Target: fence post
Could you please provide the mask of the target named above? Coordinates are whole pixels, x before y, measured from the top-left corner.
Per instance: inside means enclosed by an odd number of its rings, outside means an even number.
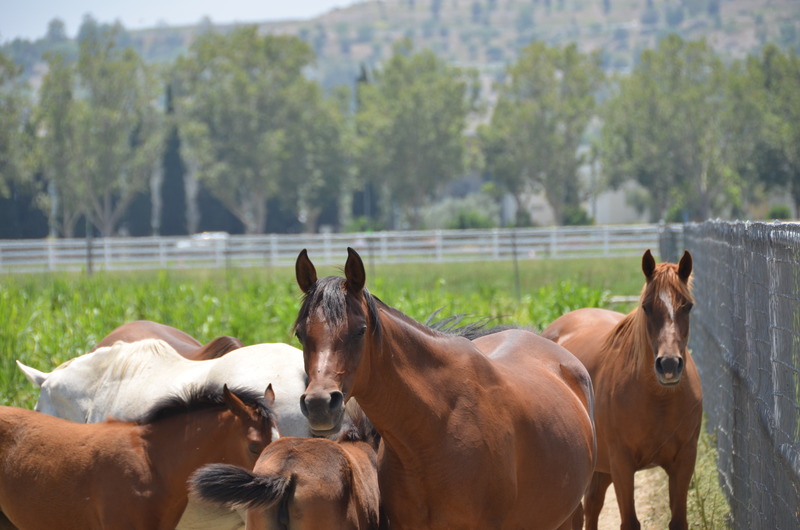
[[[159,261],[161,268],[167,268],[166,256],[165,249],[165,243],[162,237],[159,237],[158,241],[158,245]]]
[[[554,258],[558,256],[557,226],[552,226],[550,234],[550,256]]]
[[[442,239],[443,235],[441,230],[437,230],[434,232],[435,250],[435,258],[437,262],[442,262]]]

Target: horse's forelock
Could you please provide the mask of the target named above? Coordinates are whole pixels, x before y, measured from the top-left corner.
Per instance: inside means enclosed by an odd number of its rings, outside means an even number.
[[[655,293],[676,291],[689,302],[694,302],[692,291],[692,277],[690,277],[688,282],[682,281],[678,274],[678,265],[664,262],[657,265],[651,280],[643,288],[641,296],[642,301],[649,291]]]
[[[330,276],[319,280],[305,294],[296,320],[292,329],[296,330],[300,324],[306,321],[313,311],[320,309],[324,318],[329,325],[335,328],[343,324],[347,314],[347,301],[349,294],[346,288],[345,281],[342,277]],[[367,304],[368,317],[372,325],[373,333],[377,332],[380,327],[376,300],[365,287],[361,292]]]

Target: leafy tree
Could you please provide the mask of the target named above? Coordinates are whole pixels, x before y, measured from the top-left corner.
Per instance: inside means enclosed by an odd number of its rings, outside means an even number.
[[[27,169],[25,155],[28,138],[25,128],[26,124],[26,110],[29,106],[26,95],[18,81],[22,69],[7,55],[0,50],[0,196],[8,197],[13,183],[19,183],[30,180],[30,173]]]
[[[132,200],[141,192],[148,190],[153,173],[157,170],[163,135],[160,115],[152,102],[158,97],[153,74],[131,48],[120,48],[116,42],[120,27],[99,27],[88,18],[81,30],[79,57],[74,69],[56,55],[50,58],[51,71],[48,75],[40,100],[40,134],[42,138],[43,165],[46,176],[56,187],[60,202],[62,234],[70,237],[78,216],[84,214],[103,236],[112,236]]]
[[[726,95],[726,69],[717,55],[702,41],[686,43],[674,33],[662,40],[657,49],[644,51],[632,74],[620,81],[618,89],[604,107],[603,124],[599,146],[603,171],[611,186],[618,186],[629,180],[637,181],[646,191],[652,222],[664,219],[669,211],[682,211],[684,218],[702,220],[714,214],[723,214],[740,203],[739,191],[740,175],[735,170],[735,153],[737,146],[731,127],[729,101]]]
[[[281,195],[285,202],[289,201],[292,208],[299,212],[299,217],[307,232],[317,232],[320,215],[326,207],[338,208],[338,202],[343,193],[350,192],[353,185],[350,175],[348,130],[346,126],[346,111],[349,98],[348,90],[329,99],[323,97],[321,87],[316,84],[307,83],[297,88],[306,91],[297,95],[306,103],[293,109],[285,147],[288,156],[284,168],[283,180],[296,185],[284,187]]]
[[[790,192],[795,208],[795,212],[800,212],[800,89],[800,57],[794,52],[783,53],[776,46],[767,46],[757,64],[751,64],[751,69],[760,72],[759,79],[763,92],[764,110],[764,136],[756,155],[758,176],[769,186],[785,186]]]
[[[395,46],[393,54],[384,66],[375,72],[371,83],[360,83],[358,89],[359,106],[356,117],[357,152],[356,164],[360,178],[375,185],[383,196],[383,214],[389,218],[396,207],[406,212],[412,228],[420,226],[420,208],[447,182],[462,174],[465,156],[464,135],[468,114],[476,108],[476,80],[474,74],[448,65],[429,51],[413,53],[411,41],[405,40]]]
[[[563,48],[550,47],[540,42],[534,42],[523,50],[517,61],[508,69],[507,82],[498,88],[498,101],[488,125],[479,129],[487,169],[498,186],[513,197],[517,205],[517,225],[527,222],[523,199],[529,192],[544,192],[558,224],[564,224],[567,215],[579,206],[581,198],[578,170],[583,162],[579,147],[596,105],[595,95],[603,80],[599,55],[587,55],[580,53],[574,44]]]
[[[0,49],[0,237],[41,237],[42,233],[36,198],[38,183],[35,177],[35,157],[34,130],[28,117],[30,113],[30,100],[21,80],[22,69],[10,56]]]
[[[179,61],[176,68],[179,90],[176,94],[176,108],[188,172],[196,178],[242,222],[247,233],[261,233],[265,230],[269,200],[291,190],[292,197],[297,197],[295,191],[323,174],[325,142],[313,129],[322,107],[322,99],[313,82],[305,78],[302,71],[312,63],[313,55],[310,47],[295,37],[260,35],[254,26],[241,28],[227,35],[206,34],[194,43],[189,55]]]
[[[187,197],[184,179],[185,169],[180,153],[180,139],[177,125],[175,124],[172,88],[168,85],[166,91],[166,109],[169,131],[165,142],[162,162],[163,166],[163,177],[160,193],[160,210],[159,233],[165,235],[176,235],[187,234]]]
[[[75,101],[74,94],[76,75],[74,65],[69,64],[61,54],[47,54],[48,71],[43,79],[37,109],[37,125],[39,132],[39,155],[42,172],[49,183],[48,195],[46,203],[50,214],[50,234],[73,238],[76,222],[85,212],[84,196],[76,192],[80,187],[74,184],[80,179],[81,163],[73,156],[77,149],[75,142],[77,132],[73,121]]]

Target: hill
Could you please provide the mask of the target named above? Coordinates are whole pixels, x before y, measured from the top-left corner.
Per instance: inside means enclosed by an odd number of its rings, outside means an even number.
[[[418,48],[429,48],[453,64],[475,68],[485,77],[496,79],[524,46],[533,40],[543,40],[552,46],[574,42],[584,51],[600,50],[607,70],[625,72],[631,68],[642,50],[653,47],[663,35],[675,32],[686,40],[706,39],[725,58],[740,58],[757,51],[765,44],[771,42],[785,48],[800,49],[800,3],[796,0],[402,0],[364,0],[313,19],[264,23],[255,22],[264,32],[297,35],[313,46],[318,58],[318,77],[323,85],[352,84],[361,66],[373,67],[391,54],[393,43],[405,37],[412,38]],[[198,32],[213,29],[209,26],[165,27],[131,32],[131,41],[149,61],[171,60],[185,50]],[[232,26],[212,26],[224,32]]]

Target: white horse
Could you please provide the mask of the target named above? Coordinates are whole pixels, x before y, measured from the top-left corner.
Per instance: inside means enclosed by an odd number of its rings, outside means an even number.
[[[277,427],[282,436],[309,436],[308,423],[300,410],[300,398],[306,386],[302,351],[284,343],[264,343],[236,349],[216,359],[197,361],[186,359],[165,342],[158,339],[147,339],[131,343],[119,342],[69,360],[48,373],[27,366],[17,361],[18,366],[29,380],[42,389],[35,409],[47,414],[79,422],[99,422],[111,417],[123,421],[132,421],[139,418],[162,398],[188,386],[209,385],[222,387],[263,389],[271,382],[275,395],[274,409],[277,415]],[[243,520],[240,514],[207,506],[191,499],[179,525],[178,529],[231,529],[243,527]]]

